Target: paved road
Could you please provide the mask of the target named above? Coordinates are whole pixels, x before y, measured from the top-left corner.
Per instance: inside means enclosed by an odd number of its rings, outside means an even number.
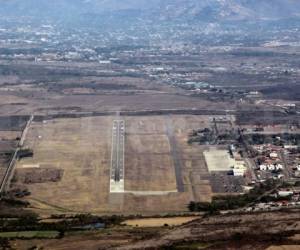
[[[118,182],[124,179],[124,140],[125,128],[125,124],[123,120],[116,120],[113,122],[112,137],[112,146],[111,167],[111,180],[115,180],[113,181]]]
[[[19,143],[19,147],[23,147],[28,131],[30,126],[34,119],[34,115],[31,115],[30,118],[27,123],[22,133],[21,139],[20,139]]]
[[[254,169],[256,166],[255,161],[252,159],[248,157],[245,157],[244,159],[247,165],[251,175],[251,179],[254,181],[257,181],[258,179]]]
[[[176,139],[174,135],[174,129],[170,119],[167,119],[167,129],[166,133],[168,137],[170,145],[171,151],[171,155],[173,159],[175,169],[175,173],[177,188],[178,192],[183,192],[185,191],[182,176],[182,161],[180,157],[180,151],[177,145],[177,143]]]

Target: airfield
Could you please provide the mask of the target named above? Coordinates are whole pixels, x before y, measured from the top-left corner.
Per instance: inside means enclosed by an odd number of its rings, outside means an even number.
[[[27,198],[30,203],[30,208],[42,214],[47,214],[73,212],[90,212],[102,214],[118,213],[127,214],[139,213],[150,214],[187,211],[187,205],[191,200],[202,201],[209,201],[212,196],[211,187],[209,183],[209,174],[203,154],[205,147],[198,145],[191,145],[187,143],[188,135],[192,130],[207,127],[210,120],[208,116],[180,115],[156,116],[115,116],[86,117],[82,118],[64,118],[32,122],[24,146],[33,149],[34,157],[21,159],[16,166],[16,174],[15,179],[16,185],[25,186],[32,194]]]

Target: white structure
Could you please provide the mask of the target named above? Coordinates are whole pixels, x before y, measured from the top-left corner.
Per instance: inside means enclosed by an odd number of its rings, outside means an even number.
[[[294,194],[294,192],[292,191],[278,191],[278,195],[281,197],[286,197]]]
[[[283,165],[281,164],[272,165],[274,164],[265,165],[263,164],[259,166],[259,170],[264,171],[268,171],[281,170],[283,169]]]
[[[270,153],[270,158],[278,158],[278,154],[274,152]]]
[[[275,165],[276,170],[283,170],[283,165],[282,164],[279,164]]]
[[[233,171],[233,175],[236,176],[244,176],[245,172],[245,170],[243,169],[238,169],[234,168]]]
[[[268,168],[266,165],[260,165],[259,168],[261,171],[265,171],[269,169]]]
[[[271,165],[268,165],[268,170],[270,171],[274,171],[275,170],[275,166],[273,164],[269,164]]]
[[[298,145],[284,145],[284,149],[297,149],[298,147]]]
[[[245,172],[246,172],[247,168],[244,161],[240,160],[235,160],[235,163],[233,167],[233,175],[236,176],[244,176]]]

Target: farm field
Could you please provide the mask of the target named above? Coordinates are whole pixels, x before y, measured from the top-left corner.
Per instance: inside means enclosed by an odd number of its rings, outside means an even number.
[[[199,218],[200,217],[195,217],[189,216],[191,217],[182,217],[162,218],[154,218],[136,219],[128,220],[124,221],[124,224],[127,225],[135,227],[162,227],[166,225],[171,226],[175,226],[182,225],[182,224],[190,222]]]

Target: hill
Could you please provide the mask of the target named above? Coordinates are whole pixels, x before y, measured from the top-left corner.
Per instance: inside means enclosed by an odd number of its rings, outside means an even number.
[[[282,19],[294,17],[300,17],[300,2],[297,0],[213,0],[204,0],[200,1],[196,0],[56,0],[52,1],[44,0],[0,0],[1,7],[0,12],[1,16],[10,15],[10,16],[17,15],[45,17],[56,17],[65,18],[70,16],[74,17],[89,14],[113,14],[119,12],[125,12],[134,13],[139,17],[145,17],[156,20],[172,20],[176,19],[185,20],[220,21],[233,20],[248,20],[252,21],[259,20],[267,20]]]

